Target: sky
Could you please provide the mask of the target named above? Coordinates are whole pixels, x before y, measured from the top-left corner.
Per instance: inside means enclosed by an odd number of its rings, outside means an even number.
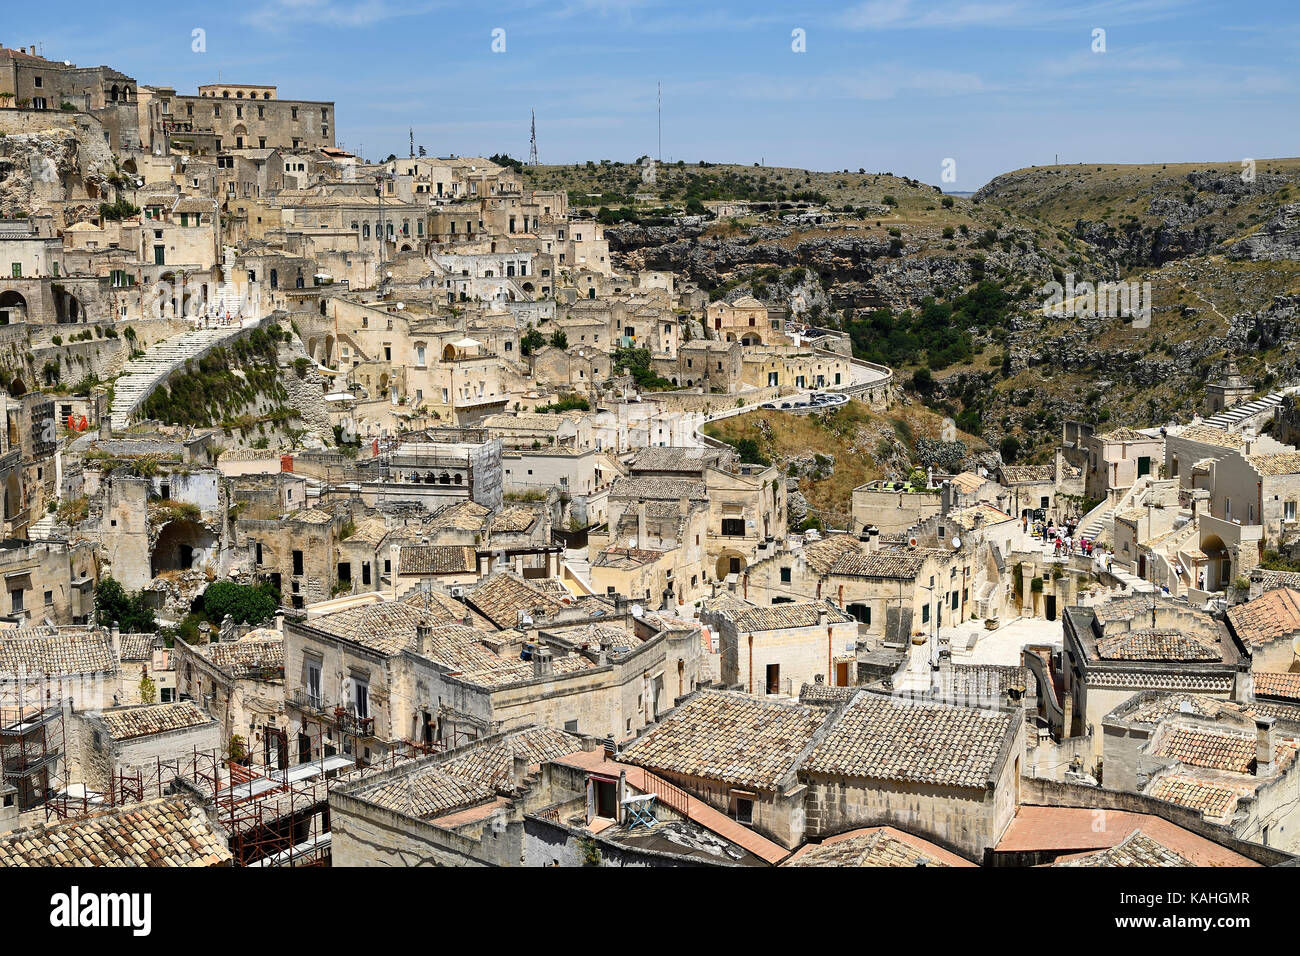
[[[57,18],[41,5],[9,3],[0,24],[0,43],[83,65],[107,64],[146,84],[169,85],[184,93],[210,82],[277,84],[280,97],[335,101],[339,145],[371,159],[408,154],[408,129],[431,155],[528,155],[530,110],[535,110],[541,163],[629,160],[658,153],[663,159],[892,172],[956,191],[973,190],[1003,171],[1055,163],[1226,162],[1300,155],[1300,0],[864,0],[846,3],[754,1],[709,4],[684,0],[499,0],[494,4],[419,0],[267,0],[259,4],[137,0],[108,8],[99,0],[59,0]],[[662,148],[658,143],[657,85],[662,83]]]

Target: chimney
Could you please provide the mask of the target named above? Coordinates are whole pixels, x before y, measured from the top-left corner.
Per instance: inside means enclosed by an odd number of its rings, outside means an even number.
[[[637,508],[637,548],[646,548],[646,539],[647,504],[645,500],[641,499],[638,503]]]
[[[1272,774],[1274,769],[1274,757],[1276,749],[1274,728],[1275,718],[1268,716],[1258,716],[1255,721],[1257,730],[1256,745],[1256,776],[1268,776]]]
[[[120,661],[121,655],[120,630],[118,623],[115,620],[111,625],[109,630],[112,652],[114,657]]]
[[[828,610],[825,604],[819,604],[818,611],[818,626],[825,629],[828,625],[828,618],[829,620]]]
[[[421,619],[417,624],[416,629],[417,647],[419,652],[426,655],[432,651],[432,627],[427,619]]]
[[[880,532],[879,528],[873,525],[868,530],[867,553],[873,553],[879,550],[880,540],[879,536]]]
[[[549,678],[553,676],[553,656],[550,647],[545,645],[538,645],[532,654],[533,676],[536,679]]]
[[[527,757],[515,754],[512,760],[512,781],[517,786],[521,786],[525,783],[528,773],[529,762]]]

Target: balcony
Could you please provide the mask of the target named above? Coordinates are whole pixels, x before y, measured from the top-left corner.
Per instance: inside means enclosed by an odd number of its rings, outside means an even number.
[[[332,723],[341,734],[356,737],[374,737],[375,721],[374,717],[361,717],[352,712],[351,704],[327,705],[320,696],[314,695],[302,688],[297,688],[288,697],[289,703],[305,713],[314,715]]]

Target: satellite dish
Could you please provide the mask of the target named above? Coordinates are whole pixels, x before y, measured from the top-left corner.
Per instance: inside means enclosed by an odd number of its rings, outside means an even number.
[[[404,303],[402,302],[398,302],[395,307],[399,310],[403,310],[404,308]]]
[[[956,549],[960,548],[961,544],[961,539],[957,536],[953,536],[951,540],[951,544],[952,548]]]
[[[634,618],[641,619],[644,613],[644,610],[642,606],[638,604],[633,604],[630,609],[630,612]]]

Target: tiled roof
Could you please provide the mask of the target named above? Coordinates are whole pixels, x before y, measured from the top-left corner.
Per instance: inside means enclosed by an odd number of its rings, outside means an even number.
[[[1055,481],[1055,467],[1051,465],[1004,465],[1001,469],[1002,482],[1006,484],[1033,483]]]
[[[1268,591],[1254,600],[1232,607],[1226,614],[1236,636],[1249,646],[1258,647],[1279,640],[1293,638],[1300,630],[1300,591],[1289,586]]]
[[[471,603],[496,626],[504,628],[514,627],[519,621],[520,611],[535,617],[539,611],[542,615],[552,614],[564,606],[561,601],[534,587],[513,572],[498,571],[467,593],[467,600]]]
[[[477,552],[473,547],[454,545],[406,545],[399,548],[398,575],[430,575],[475,573],[478,567]]]
[[[1246,774],[1254,772],[1256,761],[1256,736],[1180,724],[1170,726],[1160,736],[1153,749],[1154,754],[1173,759],[1190,766]],[[1281,764],[1295,755],[1296,742],[1279,738],[1275,745],[1275,760]]]
[[[1192,865],[1187,859],[1144,834],[1141,830],[1136,830],[1121,842],[1107,849],[1055,862],[1053,866],[1068,867],[1184,867]]]
[[[1241,435],[1234,434],[1220,428],[1202,423],[1195,423],[1181,427],[1177,432],[1176,437],[1189,440],[1208,445],[1229,448],[1241,448],[1245,443]]]
[[[1264,455],[1252,455],[1246,456],[1247,462],[1262,476],[1278,476],[1300,474],[1300,451]]]
[[[44,866],[61,867],[84,866],[111,867],[179,867],[227,865],[232,855],[222,838],[218,836],[204,810],[183,798],[169,797],[91,814],[83,818],[44,824],[0,835],[0,866],[21,867]]]
[[[1263,590],[1266,591],[1281,587],[1291,587],[1300,588],[1300,572],[1275,571],[1260,569],[1251,570],[1251,579],[1258,578],[1262,585]]]
[[[819,574],[825,574],[842,557],[847,554],[857,554],[864,550],[856,538],[847,534],[832,534],[818,541],[805,544],[800,553],[809,568]]]
[[[953,854],[915,838],[910,838],[890,828],[882,827],[839,838],[832,838],[801,851],[785,865],[791,867],[899,867],[973,865],[966,861],[952,862]]]
[[[828,623],[841,623],[855,620],[830,603],[824,602],[789,603],[761,607],[729,608],[719,613],[730,619],[738,632],[763,631],[814,626],[818,624],[822,613],[826,613]]]
[[[428,523],[430,529],[476,531],[483,529],[490,514],[490,509],[469,500],[465,500],[448,506],[437,513]]]
[[[0,631],[0,672],[15,673],[65,675],[112,672],[117,669],[118,663],[113,654],[109,635],[104,631],[91,630],[51,632],[47,629],[25,629],[14,631]]]
[[[1014,726],[1015,716],[999,710],[979,709],[862,693],[842,714],[825,738],[815,746],[802,767],[806,772],[858,778],[907,781],[934,785],[981,788],[996,778],[1009,734]]]
[[[523,532],[529,530],[537,521],[536,513],[524,508],[511,508],[497,514],[491,519],[490,528],[493,534]]]
[[[1152,440],[1150,436],[1130,427],[1125,426],[1094,436],[1102,441],[1113,442],[1131,442]]]
[[[928,559],[945,555],[943,551],[936,549],[882,547],[874,552],[845,552],[828,569],[828,574],[856,577],[867,577],[906,580],[913,580],[921,571]]]
[[[494,799],[498,788],[510,784],[515,757],[523,757],[530,768],[549,760],[575,751],[581,744],[580,738],[557,730],[534,727],[508,734],[495,742],[468,748],[465,752],[417,771],[386,781],[374,789],[357,791],[362,798],[401,813],[423,819],[431,819],[453,811]]]
[[[801,687],[799,697],[800,703],[811,704],[817,706],[835,706],[853,696],[857,689],[853,687],[834,686],[823,683],[804,683]]]
[[[700,474],[707,465],[715,463],[725,452],[720,449],[700,447],[649,446],[639,450],[631,462],[631,467],[634,472],[646,472],[669,471]]]
[[[1254,671],[1252,675],[1256,695],[1300,701],[1300,673],[1283,672]]]
[[[707,500],[708,496],[705,483],[701,480],[653,477],[619,478],[615,480],[608,495],[613,499],[644,499],[676,500],[684,497],[693,500]]]
[[[1239,704],[1223,699],[1194,693],[1176,693],[1161,695],[1130,708],[1122,705],[1113,713],[1126,722],[1150,725],[1158,724],[1166,718],[1180,714],[1211,718],[1217,718],[1225,714],[1239,714],[1243,711]]]
[[[621,760],[655,771],[697,777],[772,791],[790,774],[797,759],[827,717],[824,709],[776,701],[733,692],[703,691],[691,697],[623,752]]]
[[[153,633],[124,633],[119,635],[120,659],[124,661],[141,661],[150,659],[152,655],[154,642],[159,636]]]
[[[252,674],[260,677],[265,675],[283,677],[284,664],[283,637],[268,638],[247,638],[237,641],[212,644],[208,646],[206,656],[218,669],[233,677],[240,677]]]
[[[1221,661],[1222,653],[1217,645],[1198,636],[1171,629],[1138,629],[1098,640],[1096,644],[1097,658],[1107,660],[1148,661]]]
[[[525,757],[530,767],[571,752],[581,747],[581,739],[564,731],[550,728],[532,727],[506,736],[491,745],[480,746],[450,760],[442,765],[445,770],[465,779],[496,786],[508,781],[513,770],[513,760],[517,757]]]
[[[963,472],[948,479],[959,491],[965,494],[972,494],[989,480],[973,472]]]
[[[408,603],[388,601],[349,608],[310,619],[306,622],[307,626],[332,636],[348,640],[385,655],[399,654],[414,644],[416,626],[424,615],[423,609]]]
[[[204,725],[212,723],[212,718],[191,701],[180,701],[170,703],[152,704],[105,710],[99,715],[111,738],[115,740],[125,740]]]
[[[1199,811],[1207,818],[1213,821],[1223,821],[1230,817],[1236,806],[1240,796],[1254,792],[1255,783],[1232,785],[1219,781],[1209,781],[1182,774],[1172,774],[1157,778],[1145,791],[1147,795]]]
[[[950,512],[945,520],[965,530],[971,530],[977,526],[986,527],[1000,523],[1016,520],[1013,517],[988,504],[982,503],[971,507]]]

